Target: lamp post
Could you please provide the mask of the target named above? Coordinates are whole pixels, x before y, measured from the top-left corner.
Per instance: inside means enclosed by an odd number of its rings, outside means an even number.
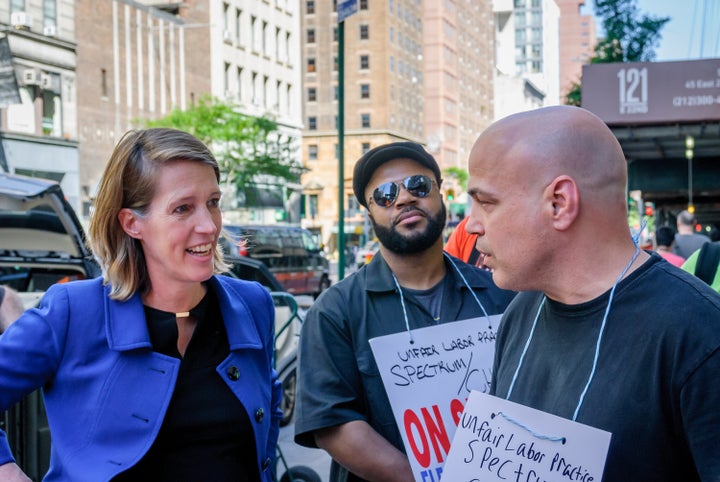
[[[688,161],[688,211],[693,214],[695,210],[693,203],[693,184],[692,163],[694,155],[694,145],[695,145],[693,136],[687,135],[685,141],[686,150],[685,153],[686,158]]]

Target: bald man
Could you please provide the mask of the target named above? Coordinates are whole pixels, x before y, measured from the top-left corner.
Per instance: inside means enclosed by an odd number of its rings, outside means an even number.
[[[479,234],[478,245],[498,287],[521,291],[505,312],[498,334],[492,388],[497,396],[612,433],[603,481],[673,481],[720,480],[720,296],[708,286],[666,262],[658,254],[641,251],[632,239],[627,220],[627,171],[623,151],[612,133],[598,117],[578,107],[557,106],[513,115],[496,122],[480,135],[470,153],[468,191],[474,203],[466,230]]]

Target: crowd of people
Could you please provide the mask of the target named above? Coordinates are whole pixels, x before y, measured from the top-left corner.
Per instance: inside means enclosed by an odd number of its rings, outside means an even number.
[[[627,165],[619,142],[599,117],[579,107],[556,106],[515,114],[495,122],[479,135],[468,157],[470,212],[445,244],[442,238],[447,219],[440,166],[429,152],[414,142],[395,142],[371,148],[354,164],[352,192],[368,213],[380,250],[367,265],[326,290],[308,310],[300,338],[295,433],[296,443],[325,450],[332,458],[331,482],[357,481],[412,482],[415,477],[369,342],[375,337],[420,330],[471,318],[500,315],[490,387],[491,395],[611,433],[603,481],[720,481],[720,458],[717,453],[720,430],[720,294],[695,274],[695,268],[720,257],[694,229],[696,221],[689,212],[678,213],[676,230],[664,225],[656,230],[656,250],[643,250],[633,237],[627,221]],[[5,410],[32,391],[43,386],[53,445],[48,480],[271,481],[279,429],[281,388],[273,367],[273,302],[260,284],[229,278],[218,239],[222,229],[218,165],[208,148],[193,136],[170,128],[129,131],[115,147],[103,176],[89,230],[89,244],[104,270],[101,278],[51,286],[37,307],[7,315],[12,291],[0,290],[0,410]],[[4,434],[0,431],[0,481],[29,481],[14,459]]]

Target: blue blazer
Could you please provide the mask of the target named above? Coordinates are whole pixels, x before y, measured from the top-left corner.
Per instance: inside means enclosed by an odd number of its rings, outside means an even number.
[[[158,433],[173,393],[181,360],[152,352],[142,301],[138,293],[124,303],[109,299],[109,289],[99,278],[51,286],[37,308],[26,311],[0,338],[0,411],[5,410],[39,387],[43,387],[47,414],[52,438],[50,468],[44,481],[96,482],[108,480],[137,463],[150,448]],[[262,481],[272,482],[273,463],[279,432],[281,385],[273,368],[274,328],[274,307],[271,296],[260,284],[215,275],[209,281],[215,289],[226,328],[231,352],[216,370],[246,409],[254,430],[258,465]],[[0,430],[0,465],[14,460],[5,433]]]

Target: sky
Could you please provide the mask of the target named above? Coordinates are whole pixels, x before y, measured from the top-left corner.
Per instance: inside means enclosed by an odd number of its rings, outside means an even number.
[[[720,58],[720,0],[637,0],[637,4],[641,12],[661,17],[670,16],[671,20],[661,30],[662,38],[655,50],[657,55],[656,60],[661,61],[681,60],[707,58]],[[588,4],[595,3],[589,0]]]

